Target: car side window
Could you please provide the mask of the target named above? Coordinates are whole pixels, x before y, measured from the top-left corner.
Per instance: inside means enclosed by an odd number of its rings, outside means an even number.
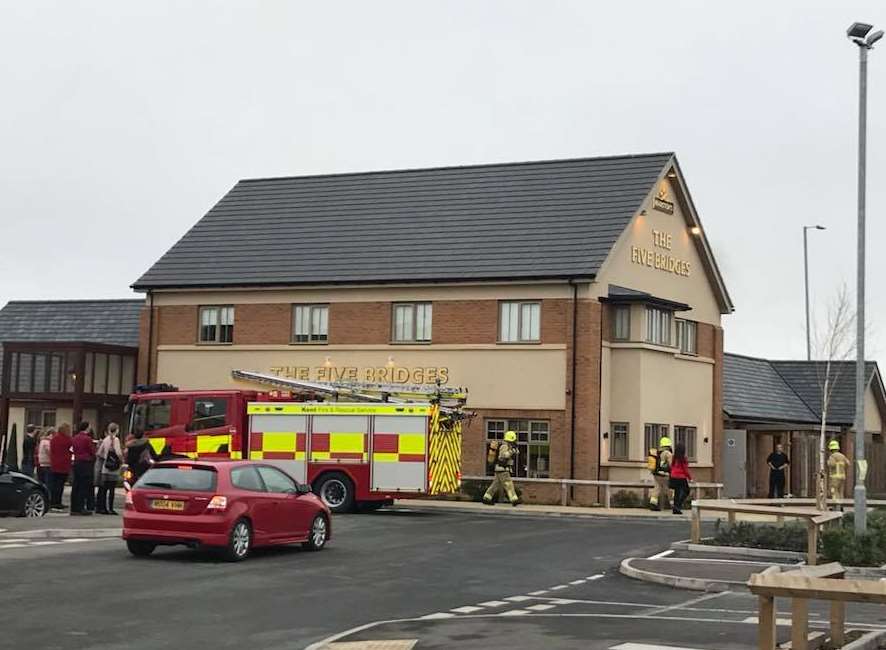
[[[295,481],[282,472],[272,467],[260,466],[257,469],[269,492],[280,493],[285,493],[294,491],[296,487]]]
[[[234,487],[244,490],[260,492],[265,492],[265,487],[255,468],[250,466],[234,468],[231,472],[231,480]]]

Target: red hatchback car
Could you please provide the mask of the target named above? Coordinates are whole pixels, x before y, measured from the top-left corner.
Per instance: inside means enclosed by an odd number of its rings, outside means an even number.
[[[127,494],[123,522],[123,537],[130,552],[137,556],[148,556],[159,545],[183,544],[188,546],[218,548],[229,561],[238,561],[247,557],[252,547],[301,543],[304,548],[315,551],[321,550],[331,537],[331,517],[329,509],[312,493],[308,485],[299,484],[287,474],[271,465],[247,461],[228,461],[212,462],[183,460],[159,462],[147,471]]]

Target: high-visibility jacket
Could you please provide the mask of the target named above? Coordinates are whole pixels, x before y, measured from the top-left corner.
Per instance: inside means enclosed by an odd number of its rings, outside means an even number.
[[[842,480],[846,480],[846,471],[850,463],[847,457],[837,450],[829,456],[827,463],[828,467],[828,474],[831,479]]]

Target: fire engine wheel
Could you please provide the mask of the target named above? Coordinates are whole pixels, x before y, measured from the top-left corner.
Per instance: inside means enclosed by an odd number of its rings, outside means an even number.
[[[128,551],[134,556],[139,557],[148,557],[155,549],[157,545],[149,541],[139,540],[127,540],[126,543]]]
[[[355,503],[354,494],[354,486],[350,479],[343,473],[335,472],[322,476],[314,486],[314,491],[332,512],[338,514],[352,511]]]
[[[231,530],[228,545],[224,550],[223,556],[225,560],[232,562],[240,561],[244,559],[248,556],[251,549],[252,533],[251,528],[247,520],[241,519],[234,524]]]
[[[309,535],[308,540],[302,544],[303,548],[312,551],[321,551],[325,545],[328,538],[328,524],[324,515],[316,515],[312,523]]]

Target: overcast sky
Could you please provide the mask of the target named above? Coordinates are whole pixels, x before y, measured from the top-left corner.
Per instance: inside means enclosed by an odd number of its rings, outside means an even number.
[[[127,297],[130,285],[240,178],[636,153],[675,150],[737,309],[724,320],[727,351],[781,358],[804,357],[802,225],[820,223],[829,230],[810,234],[812,302],[820,314],[841,283],[855,287],[857,96],[857,50],[843,35],[854,19],[886,26],[884,2],[553,2],[182,2],[0,2],[0,305],[11,299]],[[886,44],[871,53],[868,190],[868,311],[872,329],[868,356],[885,361],[886,324]]]

